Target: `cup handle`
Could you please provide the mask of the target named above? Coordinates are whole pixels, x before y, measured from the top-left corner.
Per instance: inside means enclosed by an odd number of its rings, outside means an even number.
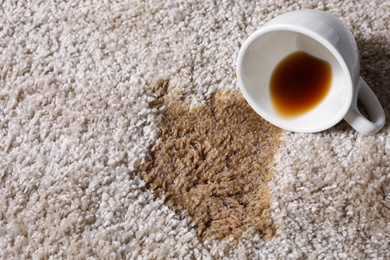
[[[374,93],[364,80],[360,77],[353,99],[352,104],[344,119],[348,123],[352,126],[355,130],[364,135],[371,135],[376,133],[384,126],[385,122],[385,114],[383,109],[378,99]],[[370,120],[366,119],[359,110],[357,105],[358,99],[360,100],[367,111],[369,116]]]

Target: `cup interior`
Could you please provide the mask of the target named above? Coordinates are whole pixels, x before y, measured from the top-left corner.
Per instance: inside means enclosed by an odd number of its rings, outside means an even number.
[[[299,32],[284,30],[270,32],[252,35],[244,44],[240,52],[238,60],[237,72],[239,84],[244,96],[255,111],[266,120],[282,128],[296,132],[316,132],[324,130],[334,125],[342,119],[347,112],[351,102],[353,90],[352,82],[348,69],[341,56],[332,46],[326,46],[317,39]],[[277,113],[273,106],[270,95],[270,82],[272,73],[279,62],[289,55],[297,51],[303,51],[311,55],[326,61],[331,65],[332,76],[330,89],[326,97],[315,107],[304,114],[293,118],[286,118]]]

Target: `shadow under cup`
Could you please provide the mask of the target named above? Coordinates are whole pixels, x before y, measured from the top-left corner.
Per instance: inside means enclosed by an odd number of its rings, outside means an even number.
[[[273,124],[284,129],[296,132],[318,132],[329,128],[341,121],[349,109],[353,95],[353,90],[352,81],[347,67],[341,56],[332,45],[324,40],[322,42],[306,35],[295,31],[280,30],[261,34],[254,33],[246,42],[247,46],[243,46],[244,51],[241,55],[238,69],[240,86],[244,96],[253,109],[261,116],[268,121]],[[303,51],[313,56],[326,61],[331,65],[331,72],[332,76],[330,90],[323,100],[316,106],[306,113],[296,117],[290,118],[286,118],[277,113],[273,106],[270,94],[270,84],[271,76],[276,66],[288,55],[298,51]]]

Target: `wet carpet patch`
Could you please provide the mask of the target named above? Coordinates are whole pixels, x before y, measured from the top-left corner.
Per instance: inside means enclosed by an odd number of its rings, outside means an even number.
[[[216,93],[202,105],[192,106],[179,94],[168,94],[169,85],[168,81],[160,81],[154,89],[154,96],[149,101],[149,105],[161,110],[159,117],[159,140],[151,149],[151,158],[137,162],[138,174],[146,183],[147,188],[154,191],[157,196],[164,199],[166,205],[178,213],[188,218],[201,239],[223,239],[232,237],[237,238],[241,237],[245,234],[259,234],[265,241],[275,235],[276,225],[270,215],[270,191],[267,185],[273,176],[273,157],[280,144],[279,138],[281,130],[266,122],[251,109],[238,90],[233,90]]]

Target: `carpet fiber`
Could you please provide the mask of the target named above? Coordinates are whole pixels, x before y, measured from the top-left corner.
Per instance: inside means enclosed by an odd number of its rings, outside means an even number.
[[[360,51],[362,76],[378,96],[388,119],[390,106],[390,3],[384,0],[342,1],[293,0],[231,1],[57,1],[5,1],[0,5],[0,259],[351,259],[390,259],[390,129],[388,124],[375,136],[361,136],[343,121],[327,131],[315,134],[290,133],[274,127],[255,114],[239,92],[235,72],[235,63],[240,46],[249,34],[274,17],[288,11],[306,8],[326,11],[340,18],[354,34]]]

